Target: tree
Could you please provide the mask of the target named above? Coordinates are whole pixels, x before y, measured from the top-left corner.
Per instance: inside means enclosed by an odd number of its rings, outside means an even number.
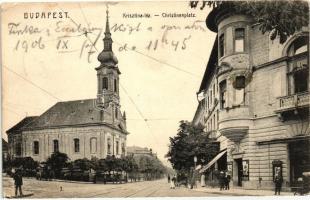
[[[266,1],[203,1],[202,5],[199,9],[203,9],[206,5],[215,9],[231,12],[249,15],[254,19],[255,23],[259,28],[263,34],[270,31],[270,39],[273,40],[278,36],[282,45],[286,41],[288,37],[294,34],[295,32],[300,31],[303,26],[309,26],[309,6],[307,1],[294,0],[278,1],[270,1],[264,0]],[[198,5],[198,1],[190,1],[190,7],[195,9]]]
[[[194,165],[194,157],[197,156],[197,164],[205,164],[209,162],[219,151],[218,145],[211,139],[207,137],[206,133],[204,133],[201,127],[197,127],[193,126],[190,122],[181,120],[177,135],[173,137],[170,137],[170,141],[169,150],[166,156],[171,163],[174,169],[178,171],[182,171],[188,174],[190,170]]]
[[[58,177],[60,176],[60,171],[61,173],[62,168],[66,167],[68,165],[69,157],[68,158],[67,154],[59,152],[55,152],[51,155],[52,156],[48,158],[46,162],[48,166],[50,166],[53,171],[55,172],[55,176]]]

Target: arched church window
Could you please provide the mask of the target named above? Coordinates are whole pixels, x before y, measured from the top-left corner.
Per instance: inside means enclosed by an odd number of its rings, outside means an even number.
[[[114,79],[114,92],[117,92],[118,90],[117,83],[117,79]]]
[[[106,77],[105,76],[102,80],[102,87],[103,91],[104,89],[108,90],[108,78]]]
[[[16,156],[21,156],[22,152],[22,146],[20,142],[18,142],[15,147],[15,152]]]
[[[119,141],[116,141],[116,155],[119,155]]]
[[[308,91],[309,76],[308,55],[308,48],[309,38],[305,36],[301,36],[303,37],[299,37],[292,42],[288,49],[287,54],[290,58],[290,60],[288,64],[289,69],[288,78],[289,85],[288,86],[289,90],[289,94],[293,94],[300,93]]]
[[[78,138],[75,138],[74,141],[74,152],[76,153],[80,152],[80,142]]]
[[[53,140],[53,152],[58,152],[59,150],[59,141],[57,140]]]
[[[122,151],[122,155],[125,155],[125,143],[122,143],[121,147]]]
[[[115,108],[115,118],[118,119],[118,110],[119,109]]]
[[[38,141],[34,141],[33,144],[33,152],[35,155],[39,154],[39,142]]]
[[[91,138],[90,141],[90,152],[92,153],[96,153],[97,151],[97,138]]]
[[[110,155],[111,155],[111,140],[109,137],[107,140],[107,154]]]

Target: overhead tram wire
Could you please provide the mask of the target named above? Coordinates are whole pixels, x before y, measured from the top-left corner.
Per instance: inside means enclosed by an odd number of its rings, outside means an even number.
[[[37,88],[41,90],[42,91],[55,99],[59,100],[57,101],[62,101],[62,100],[54,95],[50,92],[43,88],[37,84],[29,80],[23,76],[11,69],[3,65],[3,69],[4,68],[14,74],[19,77],[23,80],[27,82]]]
[[[148,128],[151,134],[155,140],[155,142],[159,145],[158,141],[157,140],[157,139],[153,133],[149,124],[148,123],[148,119],[147,119],[139,108],[138,106],[131,97],[127,91],[120,82],[120,85],[122,89],[125,93],[126,95],[134,106],[135,108],[136,109],[143,120]]]

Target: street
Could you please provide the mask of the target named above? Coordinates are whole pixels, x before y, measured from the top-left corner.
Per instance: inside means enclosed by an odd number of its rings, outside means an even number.
[[[69,182],[47,181],[40,181],[33,179],[23,178],[23,193],[26,194],[33,193],[33,195],[26,198],[72,198],[77,197],[81,198],[92,197],[189,197],[216,196],[215,194],[209,194],[205,192],[192,190],[182,187],[174,189],[170,189],[166,179],[164,179],[153,181],[146,181],[133,183],[121,184],[107,184],[105,185],[100,183],[96,184],[90,183],[75,183]],[[14,187],[12,178],[7,177],[3,177],[3,190],[4,196],[12,196],[14,193]],[[61,186],[63,191],[59,191]]]

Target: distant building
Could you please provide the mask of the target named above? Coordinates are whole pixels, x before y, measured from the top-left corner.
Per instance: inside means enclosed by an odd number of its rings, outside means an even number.
[[[12,157],[27,157],[29,156],[38,161],[45,161],[52,153],[57,151],[65,153],[73,160],[81,158],[92,158],[90,157],[104,158],[108,155],[114,155],[118,157],[126,154],[126,139],[128,133],[126,127],[126,116],[120,112],[119,79],[120,71],[118,67],[118,61],[112,50],[112,41],[109,24],[108,10],[107,15],[104,41],[104,50],[97,56],[100,62],[100,66],[96,68],[97,76],[97,98],[71,101],[59,102],[54,105],[40,116],[27,117],[7,131],[9,146],[9,152]]]
[[[155,156],[158,156],[154,153],[153,153],[152,149],[150,149],[146,147],[142,148],[144,147],[132,146],[128,146],[127,149],[127,155],[148,155],[157,157]]]
[[[7,160],[8,158],[8,142],[6,141],[2,138],[2,157],[3,161]]]
[[[273,180],[276,174],[281,175],[284,181],[282,186],[287,188],[295,185],[298,179],[303,173],[310,172],[310,161],[309,92],[309,27],[306,27],[301,31],[288,38],[284,44],[280,44],[279,39],[271,40],[268,33],[262,34],[258,27],[253,25],[253,19],[248,16],[215,8],[209,15],[206,22],[209,29],[218,33],[198,92],[199,104],[193,119],[193,125],[203,124],[210,137],[220,142],[221,153],[214,158],[211,162],[200,170],[201,173],[210,173],[210,169],[227,170],[231,173],[233,185],[253,189],[263,188],[270,189],[274,187]]]

